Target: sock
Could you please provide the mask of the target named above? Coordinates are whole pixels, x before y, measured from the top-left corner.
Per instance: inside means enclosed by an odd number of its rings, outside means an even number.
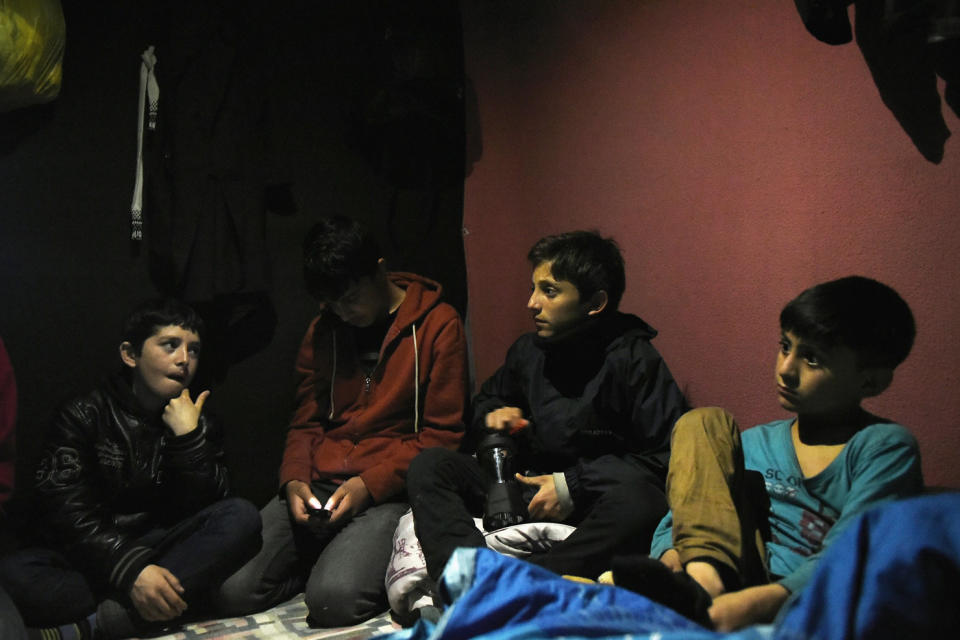
[[[641,556],[616,556],[612,562],[612,570],[614,585],[628,589],[666,606],[705,627],[713,629],[708,613],[712,598],[694,579],[684,572],[676,573],[658,560]]]
[[[96,626],[96,611],[84,619],[76,622],[56,627],[27,629],[27,637],[31,640],[92,640],[93,636],[93,632]]]

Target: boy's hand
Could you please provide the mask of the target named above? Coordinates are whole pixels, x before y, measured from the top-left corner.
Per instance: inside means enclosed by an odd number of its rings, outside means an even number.
[[[529,423],[523,416],[521,409],[514,407],[502,407],[486,414],[485,419],[485,426],[496,431],[501,431],[508,430],[512,433],[527,426]]]
[[[180,596],[185,592],[178,579],[166,568],[151,564],[146,566],[139,574],[130,590],[131,601],[142,618],[148,621],[163,621],[170,620],[179,616],[187,609],[187,604]]]
[[[203,406],[210,392],[205,390],[198,396],[196,402],[192,401],[188,389],[184,389],[179,396],[169,400],[164,409],[162,419],[171,429],[175,435],[180,436],[191,432],[196,429]]]
[[[722,632],[733,631],[752,624],[771,622],[789,595],[789,590],[778,584],[769,584],[722,594],[714,598],[708,612],[715,629]]]
[[[312,508],[319,509],[323,507],[315,496],[307,483],[296,480],[292,480],[286,484],[285,488],[288,510],[295,522],[299,524],[306,525],[309,518],[309,513],[305,507],[309,504]]]
[[[324,507],[331,512],[330,522],[335,522],[342,518],[349,519],[366,508],[372,500],[369,492],[362,478],[358,476],[354,476],[339,486],[330,497]]]
[[[527,507],[531,517],[538,520],[561,521],[570,514],[570,510],[563,508],[558,497],[554,480],[552,475],[544,475],[528,477],[517,473],[515,477],[524,485],[539,487],[538,491],[533,497]]]

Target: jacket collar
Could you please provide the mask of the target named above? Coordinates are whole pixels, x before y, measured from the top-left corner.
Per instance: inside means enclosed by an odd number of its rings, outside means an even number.
[[[132,386],[129,379],[129,375],[125,371],[121,371],[107,378],[106,386],[112,398],[116,400],[121,407],[127,412],[142,418],[146,421],[150,421],[158,419],[160,413],[152,413],[147,411],[141,404],[133,393]]]

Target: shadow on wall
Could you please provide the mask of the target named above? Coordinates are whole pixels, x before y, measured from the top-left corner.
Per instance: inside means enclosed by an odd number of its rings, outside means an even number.
[[[938,77],[945,81],[944,100],[960,117],[960,0],[896,0],[884,2],[873,0],[856,0],[855,4],[855,31],[857,43],[869,68],[882,99],[923,156],[930,162],[939,163],[943,157],[945,143],[950,134],[941,112]],[[808,32],[825,43],[838,45],[850,42],[853,36],[847,10],[849,0],[794,0]]]

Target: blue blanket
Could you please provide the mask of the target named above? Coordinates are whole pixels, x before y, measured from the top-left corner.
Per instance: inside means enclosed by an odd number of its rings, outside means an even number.
[[[451,603],[436,626],[422,619],[412,628],[386,636],[390,640],[510,640],[546,638],[619,638],[674,640],[714,639],[721,635],[705,629],[671,610],[629,591],[611,586],[570,581],[542,568],[518,559],[502,556],[488,549],[457,549],[446,566],[440,587]],[[770,636],[757,629],[752,629],[725,637],[746,640],[761,640]]]
[[[864,514],[827,550],[808,586],[787,603],[774,625],[764,625],[726,634],[709,631],[646,598],[620,588],[568,581],[540,567],[484,549],[458,549],[447,564],[439,589],[449,604],[437,625],[421,620],[412,628],[382,637],[386,640],[532,640],[537,638],[687,640],[837,640],[847,638],[954,638],[960,626],[960,495],[952,492],[893,503]]]
[[[960,493],[942,493],[891,503],[865,513],[824,553],[810,582],[785,607],[778,618],[776,637],[781,640],[887,639],[918,638],[960,638]]]

